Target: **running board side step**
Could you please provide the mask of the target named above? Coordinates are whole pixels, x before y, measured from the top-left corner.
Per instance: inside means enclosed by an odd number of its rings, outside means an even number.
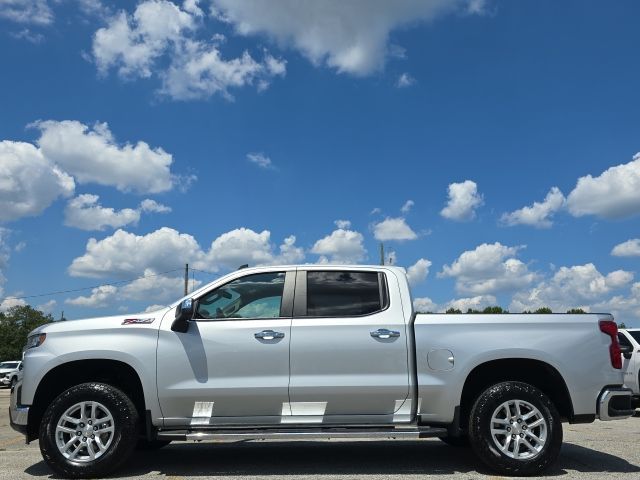
[[[235,429],[217,430],[189,430],[161,431],[157,433],[157,439],[162,440],[184,440],[230,442],[250,440],[305,440],[338,439],[417,439],[446,436],[448,430],[444,428],[422,427],[418,429],[385,429],[381,430],[367,429],[268,429],[242,430]]]

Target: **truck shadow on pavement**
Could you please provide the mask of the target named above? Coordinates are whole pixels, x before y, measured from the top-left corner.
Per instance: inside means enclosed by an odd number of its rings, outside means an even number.
[[[125,466],[114,474],[114,478],[133,477],[158,472],[167,476],[272,476],[295,475],[392,475],[423,474],[438,475],[476,472],[491,475],[490,471],[483,466],[470,449],[450,447],[436,440],[390,442],[375,441],[357,442],[241,442],[233,444],[202,443],[195,445],[176,443],[155,452],[137,452]],[[549,476],[564,476],[568,471],[626,473],[640,472],[640,467],[615,456],[565,442],[557,465],[545,474]],[[34,476],[52,476],[51,472],[43,461],[26,468],[25,473]]]

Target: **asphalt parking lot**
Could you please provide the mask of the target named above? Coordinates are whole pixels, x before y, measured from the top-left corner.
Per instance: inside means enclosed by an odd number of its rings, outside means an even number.
[[[115,478],[180,478],[269,479],[280,478],[347,479],[366,478],[371,480],[384,479],[445,479],[498,478],[482,467],[469,449],[450,448],[435,438],[421,441],[373,441],[353,442],[331,441],[295,442],[244,442],[232,444],[220,444],[205,442],[196,444],[176,443],[156,452],[138,452],[123,469],[115,473]],[[565,426],[565,441],[558,463],[544,478],[581,478],[602,479],[605,475],[623,479],[640,479],[640,417],[634,417],[624,421]],[[0,389],[0,479],[47,478],[53,475],[41,458],[37,442],[26,446],[22,437],[10,428],[8,416],[9,389]]]

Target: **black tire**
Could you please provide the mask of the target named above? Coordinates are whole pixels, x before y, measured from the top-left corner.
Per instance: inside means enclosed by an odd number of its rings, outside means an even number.
[[[125,393],[112,386],[100,383],[85,383],[70,388],[58,396],[48,407],[42,419],[39,435],[40,450],[45,461],[56,474],[66,478],[89,478],[102,477],[115,470],[126,461],[135,448],[138,438],[138,426],[139,416],[135,406]],[[56,443],[56,430],[57,422],[67,410],[76,404],[85,401],[99,402],[107,408],[113,418],[113,435],[110,444],[104,453],[94,460],[85,462],[74,461],[67,458],[60,452]]]
[[[169,440],[156,440],[150,441],[145,438],[140,438],[137,443],[136,450],[143,451],[152,451],[157,450],[166,446],[172,442]]]
[[[469,439],[467,435],[463,435],[455,437],[454,436],[438,437],[441,441],[450,446],[458,448],[466,448],[470,446]]]
[[[558,457],[561,447],[563,435],[562,426],[559,415],[555,406],[545,394],[536,388],[526,383],[512,381],[495,384],[483,392],[477,399],[471,411],[469,422],[469,437],[471,445],[479,458],[489,467],[501,475],[516,476],[527,476],[539,474],[551,465]],[[536,408],[546,423],[546,442],[538,444],[533,441],[534,446],[543,445],[539,452],[528,458],[523,459],[513,458],[498,448],[491,433],[492,417],[497,408],[509,400],[519,400],[527,402]],[[520,441],[517,437],[524,437],[527,441],[531,440],[526,431],[511,438],[507,435],[498,438],[504,438],[504,442],[507,446],[507,452],[513,455],[516,445],[520,445]],[[521,432],[523,423],[505,425],[512,433],[517,430]],[[533,430],[529,429],[529,433],[540,433],[540,430]],[[518,446],[518,454],[523,447]],[[524,450],[530,450],[525,445]],[[512,418],[518,417],[514,414]],[[517,442],[512,439],[516,438]]]

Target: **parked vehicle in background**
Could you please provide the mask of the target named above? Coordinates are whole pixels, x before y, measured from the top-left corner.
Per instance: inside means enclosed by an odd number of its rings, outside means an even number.
[[[384,439],[438,437],[452,445],[468,442],[482,461],[502,475],[538,475],[556,460],[562,444],[562,422],[581,423],[630,417],[632,391],[624,387],[617,325],[609,314],[488,314],[484,315],[416,314],[405,270],[396,267],[303,265],[241,269],[215,281],[164,309],[140,314],[52,323],[31,331],[26,347],[24,379],[11,391],[11,425],[30,441],[38,438],[44,460],[58,475],[72,478],[104,476],[122,464],[137,445],[158,449],[172,441],[197,440],[235,441],[257,439],[371,438]]]
[[[5,386],[12,387],[20,380],[22,379],[23,366],[21,361],[9,361],[0,363],[0,383]]]
[[[620,329],[618,336],[619,342],[623,351],[623,361],[624,381],[626,386],[632,389],[636,407],[640,405],[640,329]]]

